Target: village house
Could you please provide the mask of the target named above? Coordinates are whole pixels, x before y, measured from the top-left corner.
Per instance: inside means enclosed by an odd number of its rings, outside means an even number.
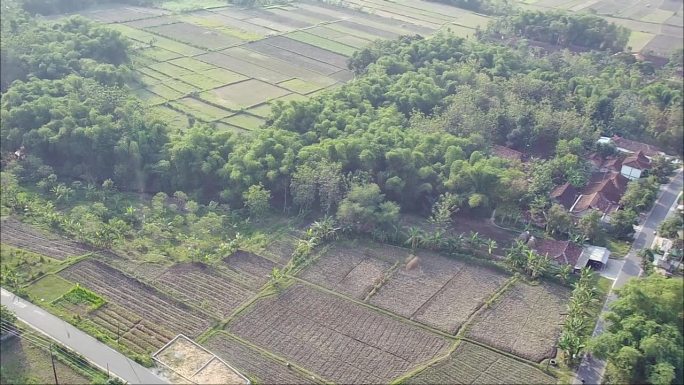
[[[651,161],[646,157],[642,151],[639,151],[631,155],[630,155],[621,162],[621,166],[620,170],[621,174],[631,180],[633,180],[641,178],[645,171],[649,170],[651,167]]]
[[[619,202],[622,196],[626,191],[629,180],[620,173],[612,171],[613,172],[594,173],[586,187],[582,190],[569,210],[570,213],[577,216],[581,216],[593,209],[598,210],[602,213],[602,220],[608,221],[611,214],[619,209]]]
[[[527,246],[540,255],[549,257],[556,266],[567,265],[572,266],[575,272],[587,266],[599,270],[603,268],[608,261],[611,252],[604,247],[589,245],[580,246],[570,241],[563,241],[551,239],[537,239],[528,232],[524,232],[517,238],[521,241],[525,242]]]
[[[601,137],[598,141],[598,143],[609,144],[613,144],[619,152],[626,154],[633,154],[640,152],[648,158],[651,159],[657,155],[666,156],[666,154],[658,147],[635,141],[631,140],[615,135],[611,137]]]

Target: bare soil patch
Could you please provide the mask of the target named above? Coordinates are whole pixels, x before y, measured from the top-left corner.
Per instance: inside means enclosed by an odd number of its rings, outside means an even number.
[[[546,283],[533,286],[522,282],[518,282],[508,289],[501,299],[478,315],[467,336],[478,341],[539,363],[545,358],[553,357],[555,353],[554,344],[560,333],[560,325],[565,317],[560,314],[565,312],[570,293],[569,289],[555,285]]]
[[[279,355],[302,367],[320,374],[324,380],[342,383],[387,383],[414,367],[445,351],[450,343],[447,339],[419,328],[405,324],[400,321],[344,299],[303,286],[298,285],[287,289],[278,295],[260,301],[229,325],[229,330],[238,336]]]
[[[79,256],[89,253],[90,249],[86,246],[59,236],[45,232],[12,218],[1,221],[2,232],[0,230],[0,242],[19,248],[60,260],[64,260],[71,256]]]
[[[257,289],[265,284],[269,280],[271,271],[276,267],[280,266],[270,260],[255,254],[243,250],[239,250],[224,259],[223,262],[231,268],[241,273],[249,275],[249,280],[253,282],[252,288]]]
[[[408,379],[405,383],[410,384],[552,384],[557,382],[555,378],[532,366],[521,362],[494,351],[475,344],[463,341],[450,357]]]
[[[103,297],[110,302],[137,314],[143,315],[145,319],[177,334],[182,333],[192,336],[197,336],[209,326],[211,321],[208,317],[182,303],[159,292],[153,288],[134,279],[126,276],[119,271],[101,262],[89,260],[84,260],[61,271],[59,275],[68,280],[79,283]]]
[[[204,345],[209,349],[229,363],[242,373],[260,383],[269,384],[305,384],[314,383],[310,378],[306,377],[293,369],[287,367],[284,363],[278,362],[264,355],[224,333],[218,333],[211,337]]]

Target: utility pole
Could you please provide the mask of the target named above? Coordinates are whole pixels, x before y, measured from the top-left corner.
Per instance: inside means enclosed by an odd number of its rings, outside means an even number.
[[[55,364],[54,359],[54,355],[52,349],[53,346],[51,342],[50,347],[50,351],[52,367],[55,381],[55,384],[57,385],[59,384],[58,381]]]

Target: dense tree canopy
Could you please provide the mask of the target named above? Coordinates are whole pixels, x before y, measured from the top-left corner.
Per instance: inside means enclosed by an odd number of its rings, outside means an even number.
[[[642,280],[633,280],[618,291],[618,298],[610,307],[611,311],[605,319],[609,320],[607,330],[593,341],[592,348],[596,356],[609,360],[606,375],[609,383],[681,384],[684,379],[684,366],[682,360],[684,348],[682,317],[684,313],[684,288],[681,279],[670,279],[654,274]]]

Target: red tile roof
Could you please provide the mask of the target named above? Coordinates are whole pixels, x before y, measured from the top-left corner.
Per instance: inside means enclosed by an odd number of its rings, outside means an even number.
[[[582,252],[582,248],[579,246],[569,241],[561,241],[550,239],[537,239],[532,248],[539,254],[548,256],[560,264],[567,264],[575,266]]]
[[[554,199],[568,210],[570,209],[576,200],[578,193],[577,189],[569,183],[565,183],[565,184],[558,186],[551,191],[550,195],[552,199]]]
[[[570,209],[570,213],[580,213],[588,209],[597,209],[604,213],[609,213],[616,210],[619,206],[618,203],[626,190],[629,180],[618,172],[607,172],[603,173],[594,173],[589,183],[582,191],[580,196]]]
[[[506,147],[498,145],[494,145],[492,148],[492,154],[495,156],[506,159],[522,161],[524,156],[522,152]]]
[[[651,164],[650,160],[646,157],[642,151],[638,151],[638,152],[627,157],[622,163],[624,165],[641,170],[651,169]]]
[[[650,145],[643,143],[626,139],[616,135],[611,138],[613,143],[619,148],[635,153],[641,151],[645,156],[652,157],[659,154],[663,151],[655,146]]]

